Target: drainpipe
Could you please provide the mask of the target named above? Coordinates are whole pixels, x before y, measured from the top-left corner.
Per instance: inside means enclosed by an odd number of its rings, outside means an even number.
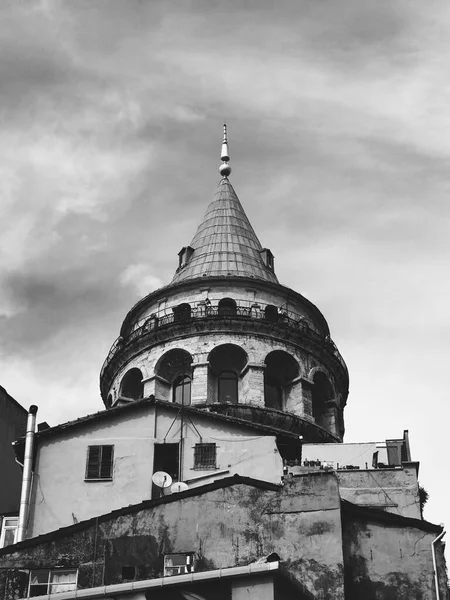
[[[24,460],[22,482],[20,504],[19,519],[17,537],[17,542],[22,542],[25,538],[29,509],[29,505],[32,477],[33,452],[36,418],[38,407],[32,404],[29,409],[28,415],[26,436],[25,445]]]
[[[440,594],[438,576],[437,570],[436,555],[435,545],[446,533],[444,529],[434,540],[433,540],[431,544],[433,564],[434,574],[436,593],[436,600],[440,600]]]

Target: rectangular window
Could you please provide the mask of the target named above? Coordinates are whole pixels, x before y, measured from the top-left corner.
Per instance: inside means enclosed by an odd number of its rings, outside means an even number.
[[[11,517],[3,519],[2,527],[0,537],[0,548],[2,548],[14,544],[16,541],[17,532],[18,524],[18,517]]]
[[[88,447],[86,471],[85,480],[112,479],[113,467],[113,455],[114,445],[96,445]]]
[[[30,571],[29,588],[28,596],[31,597],[58,593],[72,591],[77,589],[77,569],[46,569],[44,570],[34,570]]]
[[[194,572],[193,553],[179,553],[175,554],[168,554],[164,555],[164,576],[170,576],[190,573]]]
[[[194,469],[216,469],[216,443],[199,443],[195,445],[194,456]]]

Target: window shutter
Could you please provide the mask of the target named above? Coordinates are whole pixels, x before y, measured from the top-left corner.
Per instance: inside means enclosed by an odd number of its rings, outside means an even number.
[[[86,475],[86,479],[95,479],[99,477],[100,462],[101,450],[101,446],[89,446],[88,451],[88,457]]]
[[[88,451],[86,471],[86,480],[110,479],[112,478],[113,454],[114,446],[112,445],[103,446],[99,445],[89,446]]]
[[[112,476],[113,447],[112,445],[102,447],[102,452],[100,468],[100,478],[111,478]]]

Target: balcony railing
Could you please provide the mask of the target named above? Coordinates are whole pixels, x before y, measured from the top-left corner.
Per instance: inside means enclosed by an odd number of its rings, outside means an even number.
[[[174,324],[187,324],[194,321],[221,321],[228,320],[239,321],[256,320],[296,330],[302,335],[327,347],[340,363],[347,373],[347,367],[339,351],[331,338],[320,333],[311,321],[305,317],[292,312],[277,311],[276,307],[269,305],[253,304],[243,301],[236,304],[234,309],[204,304],[190,308],[186,304],[186,308],[174,307],[175,311],[169,314],[168,310],[153,313],[136,323],[135,328],[125,337],[120,337],[115,340],[102,367],[100,378],[102,379],[104,372],[117,354],[132,342],[154,331],[161,330]]]

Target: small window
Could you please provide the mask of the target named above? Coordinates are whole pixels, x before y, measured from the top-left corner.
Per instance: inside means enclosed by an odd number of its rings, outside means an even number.
[[[73,569],[48,569],[44,570],[33,570],[30,572],[29,589],[29,597],[46,595],[76,590],[77,586],[77,570]]]
[[[199,443],[195,445],[194,458],[194,469],[216,469],[216,443]]]
[[[168,554],[164,555],[164,576],[171,576],[190,573],[194,571],[193,553],[180,553],[176,554]]]
[[[136,570],[135,566],[122,566],[122,581],[132,581],[135,579],[136,575]]]
[[[186,406],[191,404],[191,377],[187,376],[180,376],[176,378],[173,384],[173,402],[181,405]]]
[[[236,373],[232,371],[224,371],[219,375],[218,382],[218,394],[220,403],[238,403],[238,377]]]
[[[274,256],[270,250],[271,249],[265,248],[260,251],[264,263],[266,267],[273,271],[274,269]]]
[[[114,445],[108,445],[102,446],[100,445],[93,446],[89,446],[88,450],[86,472],[85,480],[112,479],[113,467],[113,453]]]
[[[18,525],[18,517],[11,517],[9,518],[4,518],[3,520],[1,533],[0,538],[0,548],[2,548],[14,544],[16,540]]]

